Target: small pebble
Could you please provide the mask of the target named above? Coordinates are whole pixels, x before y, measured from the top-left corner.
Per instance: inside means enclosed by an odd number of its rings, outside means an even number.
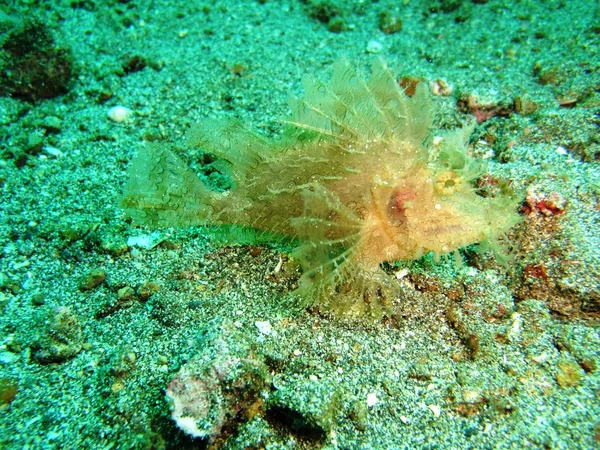
[[[383,48],[382,44],[375,40],[372,40],[368,42],[367,47],[366,49],[367,53],[377,54],[381,52]]]
[[[117,297],[120,302],[125,302],[131,300],[135,295],[135,290],[129,286],[126,286],[120,289],[119,289],[117,293]]]
[[[45,304],[45,295],[39,292],[34,294],[33,294],[31,298],[31,301],[34,306],[41,306]]]
[[[62,151],[55,147],[51,146],[44,146],[43,149],[46,154],[54,158],[59,158],[63,156],[63,155]]]
[[[0,354],[0,363],[6,364],[10,364],[15,362],[19,360],[19,356],[15,354],[8,351],[1,351]]]
[[[432,94],[436,96],[448,96],[452,95],[453,91],[453,87],[444,79],[437,79],[430,83]]]
[[[52,133],[60,133],[62,126],[62,120],[55,116],[46,116],[42,122],[41,125],[47,132]]]
[[[80,279],[79,288],[82,291],[88,291],[93,289],[102,284],[106,278],[106,272],[101,269],[94,269],[85,275]]]
[[[132,112],[129,108],[122,106],[114,106],[108,110],[107,114],[108,118],[114,122],[119,123],[125,122],[131,116]]]
[[[140,288],[138,293],[141,300],[144,301],[148,300],[151,296],[160,291],[161,287],[159,284],[152,282],[147,282]]]
[[[111,392],[113,393],[117,393],[123,389],[125,388],[125,387],[124,383],[120,380],[116,380],[111,387]]]

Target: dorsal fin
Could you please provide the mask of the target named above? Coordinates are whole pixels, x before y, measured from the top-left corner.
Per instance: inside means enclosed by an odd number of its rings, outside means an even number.
[[[371,77],[365,80],[347,61],[339,60],[333,65],[333,75],[331,81],[325,83],[310,77],[303,79],[305,94],[302,98],[290,96],[288,102],[293,112],[288,122],[292,126],[342,142],[364,143],[371,141],[387,141],[394,142],[398,151],[407,148],[415,149],[420,146],[428,135],[432,124],[433,113],[427,88],[423,83],[419,83],[413,98],[407,96],[386,64],[380,58],[373,62]]]

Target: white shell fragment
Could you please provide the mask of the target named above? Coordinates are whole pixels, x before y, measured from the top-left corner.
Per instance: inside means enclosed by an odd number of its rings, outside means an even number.
[[[257,321],[256,320],[255,325],[260,333],[266,335],[270,335],[272,332],[272,327],[269,321]]]
[[[439,405],[431,404],[433,405],[428,405],[428,407],[437,419],[438,417],[439,419],[441,412],[441,408]]]
[[[165,237],[161,233],[157,232],[152,232],[154,233],[134,236],[130,236],[127,240],[127,245],[130,247],[137,247],[146,250],[151,250],[165,240]]]
[[[367,395],[367,405],[368,407],[372,407],[376,404],[378,403],[378,399],[376,393],[370,393],[368,394]]]

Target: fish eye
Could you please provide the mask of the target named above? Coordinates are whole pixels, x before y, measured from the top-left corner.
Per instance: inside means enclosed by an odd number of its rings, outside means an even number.
[[[435,182],[434,187],[437,194],[441,196],[446,196],[451,195],[460,190],[462,182],[462,179],[459,174],[454,171],[449,170],[444,172],[439,175]]]

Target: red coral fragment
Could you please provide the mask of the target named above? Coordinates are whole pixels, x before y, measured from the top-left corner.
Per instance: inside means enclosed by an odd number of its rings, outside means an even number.
[[[524,278],[532,278],[541,279],[547,282],[548,278],[547,271],[543,264],[538,264],[534,265],[530,264],[523,269]]]
[[[513,113],[514,109],[497,104],[481,104],[479,99],[473,95],[467,95],[458,100],[459,110],[472,114],[476,117],[477,123],[480,124],[495,116],[506,117]]]
[[[537,193],[532,189],[527,191],[527,196],[521,210],[525,215],[530,216],[534,214],[541,214],[547,217],[551,216],[560,215],[565,212],[568,201],[562,197],[562,195],[556,192],[553,192],[547,195],[543,193]]]

